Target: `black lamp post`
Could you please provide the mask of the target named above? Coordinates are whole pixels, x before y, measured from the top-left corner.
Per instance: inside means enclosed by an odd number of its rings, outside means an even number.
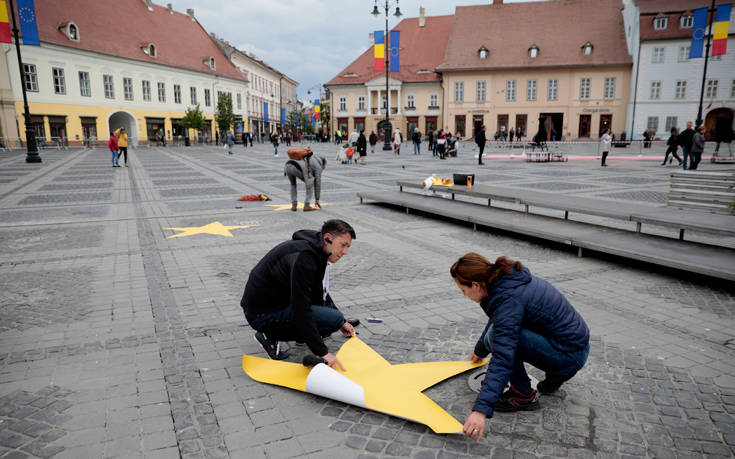
[[[385,0],[384,10],[385,18],[384,52],[385,60],[386,101],[384,131],[384,143],[383,150],[388,151],[392,149],[390,140],[392,127],[389,120],[390,103],[389,80],[389,49],[386,49],[385,45],[388,41],[389,35],[388,23],[389,9],[389,4],[388,0]],[[380,15],[380,12],[377,5],[377,0],[374,0],[374,8],[371,14],[376,17]],[[398,20],[402,15],[399,6],[399,1],[396,0],[396,9],[394,15]],[[381,106],[383,101],[378,101]],[[400,99],[397,103],[400,105]]]
[[[17,26],[14,8],[14,0],[9,0],[13,23],[13,27],[12,31],[14,36],[15,43],[21,80],[21,85],[24,103],[24,113],[26,133],[27,154],[26,159],[26,163],[38,163],[43,162],[38,151],[27,99],[25,84],[25,74],[23,66],[19,41],[19,30]]]

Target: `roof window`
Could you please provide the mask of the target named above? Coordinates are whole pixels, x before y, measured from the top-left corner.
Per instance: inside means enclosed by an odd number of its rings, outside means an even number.
[[[79,42],[80,40],[79,28],[75,23],[70,21],[70,22],[59,24],[58,28],[69,40]]]
[[[593,51],[594,46],[590,43],[592,42],[587,41],[582,47],[583,55],[591,55]]]
[[[347,73],[342,76],[344,77],[355,77],[359,76],[355,73]]]
[[[484,45],[480,47],[478,51],[478,55],[480,59],[486,59],[489,55],[489,51]]]
[[[539,47],[534,43],[528,50],[529,57],[532,58],[536,58],[538,55],[539,51]]]
[[[210,56],[210,57],[204,60],[203,63],[212,70],[216,70],[216,65],[215,58],[212,56]]]
[[[148,43],[140,46],[143,52],[151,57],[157,57],[157,50],[156,46],[152,43]]]
[[[425,74],[434,73],[431,70],[423,69],[421,69],[416,72],[418,74]]]
[[[657,30],[666,30],[668,26],[668,17],[663,16],[665,17],[658,17],[654,18],[653,23],[654,29]]]
[[[685,14],[681,16],[680,21],[680,28],[685,29],[689,29],[693,27],[693,15],[691,14]]]

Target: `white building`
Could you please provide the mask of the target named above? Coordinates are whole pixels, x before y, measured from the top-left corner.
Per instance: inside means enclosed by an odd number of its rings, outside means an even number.
[[[639,139],[647,128],[656,132],[657,137],[668,138],[672,126],[683,129],[688,121],[696,122],[702,83],[704,58],[689,59],[693,17],[693,10],[711,5],[710,0],[624,0],[623,14],[628,50],[633,57],[630,98],[627,111],[626,132]],[[719,117],[729,117],[731,126],[735,109],[735,40],[731,37],[735,30],[735,8],[730,18],[727,54],[709,59],[702,112],[707,137]],[[723,0],[717,0],[717,4],[731,2]]]

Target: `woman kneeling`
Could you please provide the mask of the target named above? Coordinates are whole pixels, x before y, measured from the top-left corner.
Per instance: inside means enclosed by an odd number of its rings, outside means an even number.
[[[501,256],[493,263],[477,253],[467,253],[451,266],[450,274],[465,296],[478,303],[490,319],[476,346],[470,360],[477,363],[492,352],[486,375],[472,412],[464,426],[464,434],[479,441],[483,433],[486,417],[492,417],[494,411],[503,412],[538,409],[538,393],[532,386],[524,366],[526,362],[545,372],[545,379],[539,383],[537,389],[542,394],[552,394],[583,367],[589,354],[589,329],[584,320],[563,295],[549,283],[533,275],[521,263]],[[509,381],[510,389],[503,391]]]

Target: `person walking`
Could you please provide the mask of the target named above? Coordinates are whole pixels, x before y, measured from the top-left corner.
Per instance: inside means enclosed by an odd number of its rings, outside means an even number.
[[[678,146],[678,128],[672,127],[670,132],[670,136],[667,142],[668,146],[661,166],[665,166],[668,159],[669,165],[674,158],[676,158],[680,167],[682,164],[682,159],[678,156],[677,152]],[[669,156],[670,155],[673,157],[669,158]]]
[[[396,128],[396,129],[392,137],[394,155],[396,156],[400,155],[400,149],[403,138],[399,128]]]
[[[228,150],[228,154],[231,155],[233,154],[232,149],[233,144],[234,146],[234,136],[232,132],[228,130],[226,133],[225,140]]]
[[[478,159],[478,165],[484,165],[483,161],[483,155],[486,142],[485,127],[483,124],[476,134],[475,141],[478,146],[479,150]]]
[[[218,146],[219,144],[220,134],[219,136],[219,131],[216,131],[215,134],[215,145]]]
[[[274,157],[278,157],[278,153],[279,137],[278,132],[274,130],[271,134],[270,137],[271,142],[274,147]]]
[[[118,150],[119,150],[118,144],[114,132],[110,134],[108,142],[108,147],[112,154],[112,167],[120,167],[119,164]]]
[[[719,156],[719,151],[721,143],[726,143],[728,147],[729,157],[733,157],[731,145],[733,138],[732,120],[726,117],[721,117],[716,120],[715,128],[713,130],[711,139],[717,143],[713,154],[713,158]]]
[[[445,155],[447,144],[447,135],[440,129],[438,138],[436,142],[437,144],[436,148],[437,152],[436,156],[438,155],[440,159],[445,159]]]
[[[355,148],[357,145],[357,141],[359,137],[359,133],[356,128],[349,134],[348,139],[348,145],[351,147]]]
[[[369,137],[369,142],[371,150],[371,154],[375,154],[375,147],[378,141],[378,137],[374,131],[371,131],[371,133]]]
[[[115,131],[115,135],[117,139],[118,149],[118,158],[124,155],[125,166],[128,167],[128,153],[127,149],[128,145],[128,136],[126,132],[124,126]]]
[[[693,124],[690,120],[686,125],[686,129],[679,134],[677,141],[678,145],[682,147],[682,166],[683,170],[687,170],[689,164],[691,164],[694,159],[691,153],[692,145],[693,143],[694,131],[692,128]]]
[[[696,128],[693,138],[691,151],[692,161],[689,168],[691,170],[696,170],[701,160],[705,144],[704,131],[703,125]]]
[[[602,150],[601,167],[607,167],[606,163],[606,159],[608,155],[610,149],[611,141],[611,137],[608,129],[604,129],[604,132],[602,136],[600,145]]]
[[[514,128],[511,127],[509,131],[509,142],[512,143],[513,141],[515,131]]]
[[[292,205],[291,210],[296,211],[298,206],[297,191],[297,184],[296,179],[303,181],[305,185],[304,211],[313,211],[321,208],[320,201],[320,196],[322,175],[323,171],[326,168],[327,160],[321,157],[315,157],[311,150],[302,160],[289,159],[284,166],[284,175],[288,177],[290,184],[290,194]],[[314,208],[310,204],[313,194],[315,201]]]
[[[429,130],[427,134],[428,148],[429,151],[433,152],[434,132],[431,130]]]
[[[412,133],[412,138],[414,149],[414,154],[420,154],[421,134],[418,128],[415,128],[413,134]]]
[[[360,131],[359,136],[357,142],[357,150],[359,154],[361,162],[361,165],[365,165],[365,159],[367,152],[367,140],[364,134],[364,129]]]

